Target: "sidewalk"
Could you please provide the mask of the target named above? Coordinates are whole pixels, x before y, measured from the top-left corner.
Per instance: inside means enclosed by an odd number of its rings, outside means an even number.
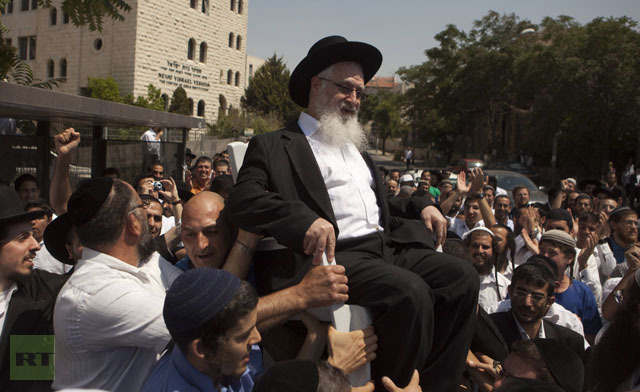
[[[388,170],[393,169],[397,169],[402,172],[406,171],[406,163],[403,161],[394,161],[392,153],[388,152],[383,156],[381,150],[369,149],[368,148],[367,152],[371,157],[377,166],[384,166]],[[413,169],[422,169],[426,168],[425,162],[420,160],[415,160],[414,164],[410,166]]]

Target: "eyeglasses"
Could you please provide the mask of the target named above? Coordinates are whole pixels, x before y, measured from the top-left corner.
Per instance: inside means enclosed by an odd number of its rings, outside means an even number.
[[[317,77],[320,79],[331,83],[337,87],[342,94],[349,96],[355,91],[356,97],[359,101],[360,100],[364,99],[364,92],[365,92],[364,88],[353,88],[326,78],[321,77]]]
[[[520,288],[515,288],[512,294],[514,298],[526,299],[529,296],[531,296],[532,301],[536,303],[538,303],[544,301],[547,297],[546,295],[538,293],[530,292]]]

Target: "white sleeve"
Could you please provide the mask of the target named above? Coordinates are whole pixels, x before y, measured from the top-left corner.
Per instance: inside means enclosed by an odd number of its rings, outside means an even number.
[[[594,295],[599,309],[602,305],[602,286],[600,280],[596,259],[593,254],[589,256],[586,268],[579,272],[579,280],[586,284],[590,288]]]

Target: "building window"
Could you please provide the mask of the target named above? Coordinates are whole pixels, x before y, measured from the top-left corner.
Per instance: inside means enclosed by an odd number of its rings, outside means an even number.
[[[236,49],[240,50],[241,49],[242,39],[242,38],[239,34],[236,39]]]
[[[203,41],[200,45],[199,56],[199,61],[203,63],[207,62],[206,61],[207,49],[207,44],[204,42]]]
[[[27,60],[28,46],[28,37],[18,37],[18,56],[20,60]]]
[[[38,0],[32,0],[31,3],[31,8],[32,10],[36,10],[38,7]]]
[[[243,12],[243,0],[238,0],[238,14],[242,14]]]
[[[36,57],[36,37],[34,36],[30,36],[29,39],[29,60],[34,60]]]
[[[55,26],[57,23],[57,10],[56,8],[52,8],[50,12],[50,24],[51,26]]]
[[[63,11],[63,24],[69,24],[70,20],[70,18],[68,14],[63,10],[62,13]]]
[[[100,38],[96,38],[93,42],[93,48],[95,52],[100,52],[103,48],[103,40]]]
[[[13,13],[14,4],[14,0],[9,0],[9,1],[6,6],[6,13],[9,14]]]
[[[235,9],[235,0],[230,0],[230,10],[234,11]]]
[[[231,31],[231,33],[229,33],[229,39],[228,46],[231,48],[233,48],[234,42],[234,35]]]
[[[204,100],[200,100],[198,103],[197,108],[197,116],[202,117],[204,117],[205,109],[205,104]]]
[[[50,78],[54,78],[55,72],[54,73],[55,69],[54,61],[51,59],[50,58],[47,62],[47,78],[52,79]]]
[[[190,60],[194,60],[195,44],[196,46],[195,38],[194,40],[193,38],[188,41],[188,59]]]
[[[206,14],[210,13],[209,12],[208,10],[209,8],[209,0],[202,0],[202,4],[201,11]]]
[[[197,0],[190,0],[190,7],[194,9],[197,7]]]
[[[5,38],[4,41],[4,45],[8,46],[12,46],[12,39],[10,38]]]
[[[189,115],[193,115],[194,103],[193,99],[191,98],[188,99],[189,105]]]
[[[59,69],[60,67],[60,77],[62,78],[66,78],[67,76],[67,60],[63,58],[63,59],[60,60],[60,64]]]
[[[161,97],[164,103],[164,109],[165,111],[168,110],[169,106],[169,98],[167,94],[162,94]]]
[[[240,72],[236,72],[235,77],[235,86],[239,86],[240,84]]]
[[[29,9],[29,0],[22,0],[21,3],[21,11],[28,11]]]
[[[229,69],[227,73],[227,84],[230,85],[232,84],[233,73],[232,70]]]

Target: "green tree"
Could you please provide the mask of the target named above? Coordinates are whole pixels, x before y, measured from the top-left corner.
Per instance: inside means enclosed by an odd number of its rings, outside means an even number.
[[[182,87],[178,87],[173,91],[173,95],[171,98],[171,104],[169,107],[169,112],[174,113],[183,114],[188,116],[193,115],[191,106],[189,102],[189,97],[187,97],[187,93]]]
[[[371,121],[372,133],[382,139],[382,150],[383,156],[386,152],[386,142],[388,138],[402,137],[406,135],[407,128],[403,121],[403,96],[386,91],[381,91],[366,97],[361,104],[359,120],[365,124]]]
[[[278,57],[274,53],[261,67],[256,70],[249,83],[244,96],[241,100],[241,104],[244,109],[254,114],[262,116],[267,116],[274,113],[283,123],[287,123],[295,120],[298,116],[300,112],[300,108],[293,102],[288,93],[288,82],[290,77],[290,73],[283,61],[282,57]]]
[[[91,98],[94,98],[108,101],[117,102],[124,102],[120,94],[119,87],[116,81],[110,76],[106,78],[100,78],[88,77],[88,84],[87,86],[90,92]]]
[[[154,84],[149,84],[147,87],[147,96],[139,96],[134,99],[133,94],[128,94],[124,99],[125,103],[145,108],[163,111],[165,110],[165,103],[162,97],[162,93],[160,89],[152,85]]]

